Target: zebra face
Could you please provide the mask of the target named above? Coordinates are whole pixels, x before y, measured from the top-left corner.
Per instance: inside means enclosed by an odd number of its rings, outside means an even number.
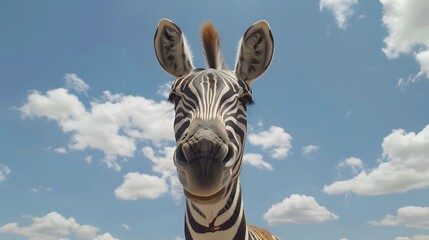
[[[189,198],[199,202],[212,202],[217,200],[225,194],[227,186],[239,175],[247,125],[246,118],[246,106],[253,101],[250,89],[244,81],[238,79],[233,71],[228,70],[200,69],[191,71],[187,76],[180,78],[173,84],[169,99],[175,106],[175,118],[174,127],[177,146],[174,159],[180,181],[184,188],[185,195]]]
[[[191,54],[187,47],[186,40],[180,28],[169,20],[163,19],[159,22],[154,41],[155,53],[160,64],[167,72],[176,77],[169,98],[175,107],[174,131],[176,140],[176,150],[174,156],[174,163],[177,169],[179,178],[187,198],[194,202],[205,204],[217,202],[225,196],[227,189],[239,177],[247,128],[246,115],[246,106],[253,102],[250,87],[251,82],[262,74],[267,68],[271,61],[274,45],[273,39],[267,22],[263,21],[257,22],[246,31],[240,43],[235,70],[227,70],[221,56],[220,49],[220,42],[216,31],[211,23],[206,23],[202,28],[202,37],[207,65],[207,69],[195,69],[191,60]]]

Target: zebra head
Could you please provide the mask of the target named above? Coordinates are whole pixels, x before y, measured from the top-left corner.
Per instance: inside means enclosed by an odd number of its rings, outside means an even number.
[[[179,178],[187,198],[191,200],[202,204],[215,203],[224,197],[229,187],[238,177],[240,172],[246,133],[247,129],[246,112],[247,105],[253,102],[250,86],[252,81],[259,77],[269,66],[273,54],[274,44],[271,32],[268,23],[264,21],[257,22],[246,31],[240,42],[235,70],[228,70],[223,62],[220,50],[220,42],[216,31],[210,21],[202,26],[202,38],[207,68],[194,68],[185,37],[179,27],[169,20],[163,18],[159,23],[156,31],[154,41],[155,53],[160,64],[165,70],[176,78],[172,86],[169,100],[175,105],[175,116],[174,127],[176,143],[176,150],[174,156],[174,163],[177,169]]]

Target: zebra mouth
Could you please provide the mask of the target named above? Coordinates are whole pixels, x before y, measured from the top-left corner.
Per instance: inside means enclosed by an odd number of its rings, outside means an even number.
[[[224,187],[223,188],[214,194],[209,196],[202,196],[196,195],[191,193],[185,189],[184,188],[184,193],[187,199],[188,199],[195,203],[204,205],[205,204],[209,204],[218,202],[225,196],[227,189],[228,188]]]
[[[207,203],[205,204],[217,202],[226,194],[226,187],[230,184],[232,177],[232,169],[218,169],[208,176],[201,176],[196,166],[194,169],[178,169],[178,177],[183,187],[183,190],[186,197],[194,202],[202,204]]]

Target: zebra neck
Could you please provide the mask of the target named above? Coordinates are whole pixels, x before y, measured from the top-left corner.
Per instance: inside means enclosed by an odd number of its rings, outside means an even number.
[[[237,178],[237,181],[233,182],[229,188],[225,197],[217,203],[212,205],[202,205],[194,203],[189,200],[186,201],[185,232],[186,240],[226,239],[243,240],[248,239],[247,228],[245,219],[239,181]]]

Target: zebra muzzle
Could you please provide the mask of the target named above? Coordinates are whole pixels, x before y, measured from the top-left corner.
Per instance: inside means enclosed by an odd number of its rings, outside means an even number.
[[[208,198],[211,196],[215,196],[230,183],[232,172],[232,168],[236,160],[236,147],[231,143],[227,144],[220,139],[208,134],[196,134],[195,136],[178,145],[174,157],[174,162],[177,169],[180,182],[189,196],[198,196]]]

